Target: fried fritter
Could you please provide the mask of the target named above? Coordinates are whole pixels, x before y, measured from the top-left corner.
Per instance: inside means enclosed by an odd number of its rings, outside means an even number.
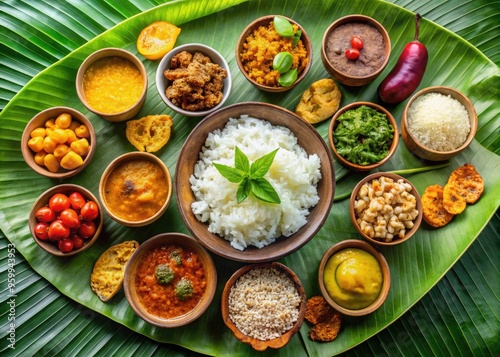
[[[338,110],[342,95],[334,80],[330,78],[324,78],[315,82],[303,93],[300,101],[295,109],[295,113],[311,124],[315,124],[325,120],[332,116]]]
[[[322,296],[313,296],[306,302],[306,308],[305,319],[314,325],[309,332],[310,339],[314,341],[327,342],[333,341],[337,336],[340,330],[341,326],[342,315],[330,306]]]
[[[306,306],[306,310],[304,318],[308,321],[313,324],[317,324],[322,318],[324,316],[332,312],[333,309],[322,296],[314,296],[307,300]]]
[[[430,225],[434,227],[441,227],[449,223],[453,219],[454,215],[450,213],[444,208],[443,203],[443,187],[436,184],[427,187],[424,192],[421,198],[423,206],[423,219]]]
[[[456,169],[451,173],[448,181],[443,190],[443,206],[449,213],[458,214],[462,212],[466,207],[467,203],[471,204],[476,202],[482,194],[484,187],[484,181],[473,165],[469,164],[464,164],[464,165]]]
[[[140,151],[155,152],[162,148],[169,140],[171,133],[171,129],[173,125],[173,121],[171,116],[164,114],[159,115],[151,115],[138,119],[128,121],[126,125],[126,136],[130,143],[136,147]]]

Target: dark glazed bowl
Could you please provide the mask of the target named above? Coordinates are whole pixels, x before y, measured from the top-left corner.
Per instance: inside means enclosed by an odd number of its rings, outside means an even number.
[[[183,220],[190,232],[206,247],[213,252],[225,258],[238,261],[255,263],[271,261],[287,255],[297,250],[309,241],[323,225],[327,218],[333,203],[335,187],[335,177],[331,153],[323,139],[313,127],[295,114],[278,106],[265,103],[248,102],[231,105],[211,114],[205,118],[193,129],[182,147],[177,163],[174,183],[178,207]],[[200,222],[192,211],[191,206],[195,199],[189,180],[193,174],[195,165],[198,160],[200,151],[205,144],[208,134],[225,126],[230,118],[239,118],[242,114],[269,121],[272,125],[280,125],[288,128],[294,133],[298,140],[298,144],[303,147],[309,155],[316,153],[321,161],[321,169],[322,178],[317,185],[318,193],[320,200],[316,206],[310,209],[310,213],[307,217],[307,223],[295,233],[288,237],[281,237],[271,244],[261,248],[249,247],[242,251],[233,248],[228,241],[217,235],[209,232],[207,223]]]

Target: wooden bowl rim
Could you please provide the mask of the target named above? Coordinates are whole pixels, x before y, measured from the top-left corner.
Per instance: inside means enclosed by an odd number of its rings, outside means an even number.
[[[339,109],[331,119],[328,131],[328,138],[331,150],[338,161],[344,166],[357,171],[369,171],[379,167],[389,161],[396,151],[399,143],[399,131],[397,123],[391,112],[382,106],[373,102],[361,101],[351,103]],[[352,110],[361,106],[364,105],[376,110],[386,115],[387,119],[394,129],[394,136],[389,151],[388,155],[379,162],[367,165],[361,165],[350,162],[341,156],[337,151],[334,144],[333,135],[337,122],[337,118],[348,110]]]
[[[161,217],[168,207],[171,201],[173,192],[173,185],[170,173],[168,168],[163,161],[153,154],[146,152],[133,151],[131,152],[125,153],[117,157],[108,164],[101,176],[99,184],[99,195],[104,209],[110,218],[125,226],[134,227],[141,227],[152,223]],[[115,169],[123,163],[134,160],[140,160],[144,159],[152,162],[158,165],[163,170],[168,188],[167,196],[165,201],[161,208],[151,217],[137,221],[130,221],[118,216],[108,207],[105,196],[105,188],[107,180],[114,169]]]
[[[300,328],[304,320],[306,305],[306,294],[303,286],[299,278],[295,272],[284,264],[275,261],[273,262],[260,263],[243,266],[233,273],[226,283],[222,293],[221,302],[221,309],[223,320],[226,325],[237,339],[244,343],[249,344],[257,351],[263,351],[269,347],[276,349],[280,348],[287,344],[292,336],[296,334]],[[298,318],[291,329],[287,331],[279,337],[269,340],[261,340],[249,336],[242,333],[232,321],[229,315],[229,305],[228,301],[230,292],[232,287],[239,278],[254,269],[259,269],[261,268],[273,268],[287,275],[293,282],[301,299]]]
[[[310,38],[305,29],[296,21],[286,16],[279,14],[274,15],[265,15],[254,20],[247,25],[240,34],[238,38],[235,53],[236,62],[240,71],[249,82],[257,88],[264,91],[277,93],[280,92],[284,92],[290,90],[300,83],[307,75],[312,65],[313,57],[313,50]],[[293,84],[287,87],[280,86],[272,87],[260,84],[248,76],[248,74],[244,69],[240,54],[247,37],[256,29],[261,26],[268,25],[273,20],[275,16],[283,17],[293,24],[297,25],[301,31],[301,39],[308,53],[309,62]]]
[[[350,197],[349,208],[351,220],[354,226],[358,232],[363,238],[372,243],[381,246],[392,246],[400,244],[410,239],[418,230],[421,224],[423,216],[423,205],[418,191],[412,182],[406,178],[397,174],[386,172],[377,172],[367,176],[358,182],[358,183],[353,190]],[[411,193],[416,197],[416,208],[418,211],[418,215],[414,221],[414,226],[406,232],[405,237],[401,239],[397,238],[390,242],[383,242],[369,237],[362,232],[356,220],[356,215],[354,211],[354,202],[361,186],[365,183],[382,176],[388,177],[396,180],[402,179],[412,187]]]
[[[134,312],[145,321],[152,325],[164,328],[172,328],[186,325],[197,319],[205,312],[212,302],[215,295],[217,284],[217,271],[215,265],[209,252],[192,237],[182,233],[174,232],[161,233],[149,238],[143,243],[139,245],[138,249],[134,252],[125,269],[125,277],[123,282],[123,286],[126,298]],[[136,298],[135,290],[133,282],[137,266],[139,262],[148,251],[158,246],[176,244],[195,251],[201,259],[207,279],[207,287],[202,297],[196,306],[191,310],[185,314],[172,318],[162,318],[147,312]]]
[[[66,183],[51,187],[43,192],[32,205],[28,219],[30,232],[33,238],[38,245],[47,252],[56,256],[66,257],[75,255],[86,250],[92,246],[98,238],[103,228],[104,222],[104,216],[102,207],[98,199],[91,191],[84,187],[76,184]],[[48,204],[48,202],[51,196],[57,193],[64,193],[66,194],[71,191],[79,191],[86,199],[90,199],[95,202],[99,210],[98,222],[96,222],[96,231],[93,237],[89,240],[85,241],[85,244],[80,248],[67,253],[61,252],[55,243],[41,240],[36,236],[34,229],[37,223],[37,220],[35,216],[36,210]]]
[[[354,239],[348,239],[339,242],[330,247],[323,255],[319,265],[318,274],[318,281],[322,295],[328,303],[331,306],[342,314],[350,316],[364,316],[373,312],[379,308],[385,301],[389,293],[391,282],[389,265],[383,254],[380,252],[373,246],[365,241]],[[356,248],[365,250],[376,258],[382,269],[383,281],[380,293],[377,299],[370,305],[362,309],[356,310],[345,308],[335,302],[329,295],[326,289],[323,278],[325,266],[331,256],[337,252],[349,248]]]

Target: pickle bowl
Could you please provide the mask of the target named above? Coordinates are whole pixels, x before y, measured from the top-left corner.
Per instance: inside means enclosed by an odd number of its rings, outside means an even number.
[[[70,107],[62,106],[58,106],[45,109],[38,113],[28,122],[23,131],[21,142],[21,152],[25,161],[32,170],[39,174],[52,179],[65,179],[76,175],[86,168],[90,163],[96,150],[96,135],[94,127],[89,119],[79,111]],[[52,141],[50,132],[55,128],[56,120],[59,116],[69,114],[71,118],[71,125],[76,125],[67,127],[68,123],[63,125],[65,134],[66,140],[60,139],[60,135]],[[69,151],[81,152],[77,160],[83,159],[77,167],[71,168],[63,163],[68,169],[61,167],[61,160]],[[83,148],[74,150],[70,150],[71,145],[79,145],[78,140],[86,143],[86,148],[84,153],[79,151]],[[85,133],[80,137],[76,136],[75,132],[72,128],[77,128]],[[31,140],[35,140],[40,138],[41,144],[32,144]],[[73,132],[71,138],[67,133],[68,130]],[[72,159],[74,165],[75,160]]]
[[[348,239],[339,242],[330,247],[323,255],[318,268],[318,282],[321,293],[329,305],[342,314],[355,317],[364,316],[372,313],[382,306],[389,294],[391,282],[390,271],[389,266],[384,256],[373,246],[365,241],[354,239]],[[324,281],[338,280],[327,275],[332,273],[327,266],[330,260],[338,253],[343,253],[353,249],[363,251],[374,257],[380,268],[380,276],[382,281],[378,283],[380,291],[376,297],[374,293],[373,301],[364,307],[358,308],[346,307],[344,306],[346,298],[339,299],[335,296],[330,287],[327,288],[328,283]],[[352,265],[343,278],[346,279],[357,279],[357,284],[367,276],[362,273]],[[356,262],[352,255],[345,255],[347,259],[343,258],[339,258],[339,268],[345,260],[352,264]],[[349,287],[349,282],[344,285]],[[332,261],[333,265],[338,263]],[[333,273],[337,274],[338,269]]]

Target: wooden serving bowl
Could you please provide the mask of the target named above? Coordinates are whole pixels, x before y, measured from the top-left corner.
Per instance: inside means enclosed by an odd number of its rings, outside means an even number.
[[[125,275],[123,284],[125,295],[130,305],[136,314],[145,321],[153,325],[164,328],[172,328],[186,325],[200,317],[210,305],[214,297],[217,285],[217,272],[213,261],[209,253],[191,237],[181,233],[162,233],[148,239],[138,247],[130,259],[125,270]],[[170,245],[176,245],[192,251],[198,255],[203,265],[205,271],[206,285],[206,289],[197,305],[187,313],[183,315],[171,318],[165,318],[157,316],[147,311],[141,301],[136,288],[135,283],[136,276],[139,265],[146,253],[155,248]]]
[[[470,145],[477,131],[478,123],[478,119],[477,114],[473,105],[469,98],[454,88],[442,86],[434,86],[425,88],[416,93],[410,98],[403,111],[401,122],[401,127],[402,139],[409,150],[415,155],[423,159],[431,161],[442,161],[449,160],[463,151]],[[459,147],[454,150],[448,151],[437,151],[425,146],[417,140],[414,135],[411,134],[408,128],[408,113],[414,101],[419,97],[429,93],[439,93],[457,100],[463,105],[468,113],[470,124],[470,131],[464,143]]]
[[[167,53],[159,63],[156,73],[156,85],[159,95],[167,106],[174,111],[185,116],[192,117],[198,117],[205,116],[221,108],[231,93],[232,79],[230,69],[228,64],[224,57],[217,51],[213,48],[203,44],[197,43],[190,43],[176,47]],[[186,51],[192,54],[196,52],[200,52],[209,57],[213,63],[217,64],[227,71],[227,77],[223,79],[223,83],[222,92],[223,96],[221,102],[212,108],[194,111],[186,110],[174,104],[171,100],[167,98],[165,91],[171,85],[171,81],[167,80],[164,74],[165,70],[170,69],[171,65],[171,58],[183,51]]]
[[[370,102],[355,102],[345,106],[337,111],[330,122],[328,133],[328,138],[330,146],[337,161],[343,166],[349,169],[357,171],[369,171],[379,167],[388,161],[395,153],[399,142],[399,133],[396,121],[392,114],[385,108],[377,104]],[[333,134],[338,124],[337,118],[347,111],[355,109],[363,105],[367,106],[381,113],[385,114],[389,122],[394,127],[394,136],[387,156],[380,161],[376,163],[365,165],[360,165],[349,161],[340,155],[336,149],[333,138]]]
[[[244,343],[250,344],[256,351],[263,351],[269,348],[277,349],[286,345],[289,341],[291,337],[297,333],[301,326],[304,318],[306,306],[306,294],[301,282],[297,275],[288,267],[278,262],[265,263],[248,265],[241,268],[234,273],[226,283],[222,295],[221,309],[224,322],[238,340]],[[230,316],[229,305],[229,295],[232,288],[239,278],[253,269],[259,268],[273,268],[283,273],[291,279],[294,284],[301,299],[298,318],[291,329],[280,336],[276,338],[268,340],[262,340],[246,335],[238,329],[236,325],[232,320]]]
[[[259,89],[268,92],[282,92],[287,91],[293,88],[305,78],[310,69],[312,64],[313,54],[312,44],[309,36],[302,26],[301,26],[295,21],[285,16],[281,15],[266,15],[253,21],[243,30],[238,39],[236,47],[235,56],[237,64],[241,72],[250,83]],[[287,87],[280,86],[273,87],[261,84],[256,81],[252,78],[250,78],[243,65],[241,58],[241,52],[248,36],[261,26],[267,27],[273,20],[275,16],[279,16],[287,19],[290,23],[298,26],[302,33],[300,38],[302,41],[308,53],[309,60],[305,69],[299,74],[296,80],[292,85]]]
[[[374,247],[368,243],[360,240],[350,239],[339,242],[327,250],[321,259],[318,271],[318,281],[321,292],[326,301],[336,310],[345,315],[354,316],[362,316],[370,314],[379,308],[385,301],[389,293],[390,287],[390,273],[389,266],[384,256]],[[364,250],[376,258],[381,267],[383,279],[382,287],[378,298],[370,305],[364,308],[356,310],[346,308],[340,305],[333,300],[326,289],[323,277],[324,275],[326,263],[336,253],[347,248],[355,248]]]
[[[362,86],[368,84],[378,77],[385,68],[389,59],[391,51],[391,43],[389,35],[383,25],[373,18],[363,15],[355,14],[345,16],[334,21],[326,30],[322,38],[321,56],[322,62],[325,68],[336,80],[345,85],[350,86]],[[327,53],[330,46],[336,45],[340,55],[344,57],[344,53],[350,46],[350,36],[356,35],[355,33],[334,44],[329,43],[333,32],[340,26],[348,23],[361,23],[370,25],[379,31],[383,38],[385,46],[383,53],[384,59],[379,67],[369,74],[361,76],[352,75],[336,67],[329,58]],[[368,45],[365,42],[365,47]]]
[[[120,224],[131,227],[141,227],[152,223],[161,217],[168,207],[171,201],[173,189],[172,180],[167,166],[155,155],[147,152],[138,152],[136,151],[123,154],[113,160],[105,169],[100,179],[99,186],[99,195],[104,209],[111,218]],[[130,220],[117,215],[109,205],[106,199],[106,184],[109,177],[113,171],[123,163],[137,160],[147,160],[155,164],[161,168],[165,177],[165,184],[167,187],[167,196],[165,201],[161,207],[156,213],[149,217],[141,220]]]
[[[75,83],[78,97],[84,106],[90,111],[111,122],[121,122],[135,117],[140,111],[145,103],[148,85],[148,76],[144,65],[138,57],[126,50],[119,48],[103,48],[91,54],[83,61],[78,70]],[[97,110],[90,106],[86,98],[83,86],[83,78],[86,71],[91,64],[98,60],[107,57],[119,57],[129,61],[137,67],[143,79],[143,89],[140,98],[129,108],[117,113],[108,113]]]
[[[59,106],[46,109],[35,115],[27,124],[23,132],[21,140],[21,150],[24,160],[30,167],[32,169],[39,174],[54,179],[64,179],[76,175],[87,167],[90,163],[96,150],[96,135],[94,127],[88,118],[78,111],[72,108],[63,106]],[[68,113],[71,115],[72,119],[79,122],[87,127],[90,135],[88,139],[87,139],[90,145],[90,150],[84,159],[82,165],[72,170],[66,170],[62,168],[57,172],[51,172],[46,167],[38,165],[35,161],[35,153],[29,148],[28,143],[31,137],[30,134],[35,128],[45,127],[45,123],[50,119],[54,119],[62,113]]]
[[[361,236],[368,241],[374,244],[382,246],[392,246],[400,244],[408,240],[414,235],[421,225],[423,214],[423,207],[420,195],[414,185],[407,179],[397,174],[386,172],[378,172],[367,176],[358,183],[354,188],[351,194],[350,199],[349,208],[351,220],[354,226]],[[410,229],[406,231],[404,238],[395,238],[390,242],[386,242],[376,239],[370,237],[362,231],[357,221],[357,216],[354,209],[354,203],[362,185],[373,180],[381,177],[382,176],[391,178],[395,181],[402,179],[407,183],[411,185],[412,188],[410,192],[416,199],[416,208],[418,211],[418,215],[414,221],[414,226]]]
[[[331,154],[325,142],[314,128],[295,114],[283,108],[267,103],[247,102],[230,105],[206,117],[193,129],[182,147],[177,163],[174,183],[178,207],[182,218],[187,227],[195,238],[211,251],[225,258],[238,261],[255,263],[271,261],[287,255],[297,250],[309,241],[323,225],[327,218],[333,203],[335,187],[335,176]],[[280,237],[274,242],[262,248],[249,247],[242,251],[233,248],[228,241],[217,235],[209,232],[207,223],[200,222],[196,217],[191,208],[192,203],[196,201],[189,179],[193,175],[195,165],[199,158],[199,154],[206,141],[208,134],[225,126],[230,118],[239,118],[242,114],[268,121],[272,124],[287,127],[294,133],[298,140],[298,144],[310,155],[314,153],[320,158],[322,179],[318,183],[317,188],[320,201],[315,207],[311,208],[306,224],[295,233],[288,237]]]
[[[84,187],[76,184],[59,184],[48,189],[39,196],[32,206],[28,220],[30,231],[34,240],[41,248],[55,256],[71,256],[84,251],[94,244],[101,232],[104,224],[104,216],[102,208],[99,201],[93,193]],[[96,203],[99,210],[99,217],[94,221],[96,226],[96,232],[92,238],[84,240],[84,244],[81,248],[65,253],[60,250],[57,245],[57,242],[46,241],[39,239],[35,233],[35,227],[38,222],[35,215],[37,210],[42,207],[47,206],[51,197],[57,193],[62,193],[68,195],[75,191],[79,192],[86,200],[90,200]]]

